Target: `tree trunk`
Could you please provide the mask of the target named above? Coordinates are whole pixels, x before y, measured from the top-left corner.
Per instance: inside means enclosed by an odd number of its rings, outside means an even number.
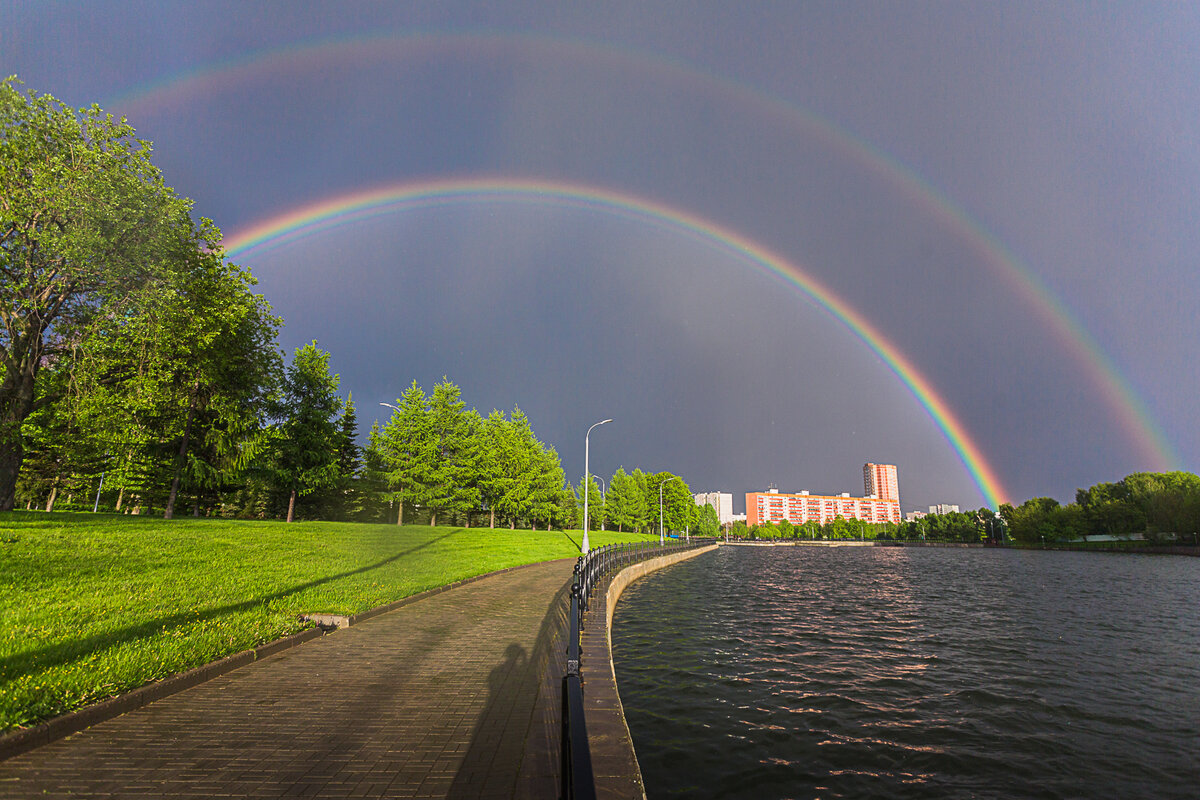
[[[436,522],[436,511],[431,511],[430,520],[430,525],[431,527],[435,526]]]
[[[36,381],[43,357],[43,328],[53,324],[57,311],[53,314],[29,313],[18,313],[8,326],[3,361],[0,365],[0,511],[9,511],[14,508],[17,483],[24,456],[22,425],[35,408]]]
[[[118,497],[116,502],[115,511],[120,513],[121,509],[123,500],[124,487],[120,487]]]
[[[164,519],[172,519],[183,467],[186,456],[189,441],[190,431],[193,422],[198,383],[192,389],[187,417],[178,455],[173,479],[164,513]]]
[[[490,523],[490,528],[493,529],[495,528],[495,511],[494,507],[489,509]]]
[[[288,512],[286,521],[289,523],[293,522],[294,518],[294,511],[297,494],[296,489],[293,489],[290,494]]]
[[[196,518],[200,517],[200,501],[198,495],[193,504],[193,509],[192,516]]]
[[[0,386],[0,511],[9,511],[14,508],[17,483],[24,456],[21,428],[24,421],[32,411],[34,395],[34,376],[6,374]],[[7,365],[7,373],[13,373],[13,365]]]
[[[515,518],[510,518],[510,530],[515,530]]]
[[[57,486],[54,486],[49,496],[45,509],[46,512],[52,512],[55,503],[57,492]]]

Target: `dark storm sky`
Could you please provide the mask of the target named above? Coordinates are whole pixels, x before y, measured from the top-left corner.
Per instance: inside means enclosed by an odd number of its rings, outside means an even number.
[[[1200,13],[1194,5],[827,3],[99,3],[10,2],[0,6],[0,71],[77,106],[96,102],[128,118],[153,145],[168,182],[229,234],[300,206],[383,184],[481,176],[560,181],[630,194],[710,221],[794,263],[842,298],[914,365],[963,425],[1014,501],[1042,494],[1070,500],[1075,489],[1144,469],[1195,468],[1200,458],[1196,419],[1200,228]],[[287,324],[280,344],[288,351],[315,337],[356,399],[364,430],[413,378],[428,388],[446,374],[479,410],[524,408],[541,438],[559,449],[572,482],[583,472],[583,432],[597,419],[616,419],[591,435],[592,470],[606,476],[619,466],[681,472],[694,489],[859,492],[864,461],[897,463],[905,510],[943,501],[977,507],[985,498],[930,414],[866,344],[799,290],[727,250],[642,219],[551,203],[463,200],[380,215],[242,258]],[[1077,337],[1047,315],[1078,324]]]

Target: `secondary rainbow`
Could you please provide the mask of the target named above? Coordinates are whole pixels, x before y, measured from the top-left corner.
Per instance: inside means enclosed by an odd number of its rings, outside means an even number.
[[[239,259],[362,219],[395,213],[405,209],[454,203],[495,201],[535,203],[585,208],[639,220],[695,238],[783,278],[803,292],[865,343],[909,389],[944,435],[990,507],[995,508],[1008,497],[1001,481],[954,412],[917,368],[864,317],[794,263],[735,232],[696,215],[644,198],[591,185],[508,178],[463,178],[394,184],[345,194],[289,210],[236,231],[223,242],[229,257]]]

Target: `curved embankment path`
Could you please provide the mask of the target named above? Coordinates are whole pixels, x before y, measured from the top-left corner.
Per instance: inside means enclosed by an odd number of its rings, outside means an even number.
[[[112,705],[129,711],[0,762],[0,797],[151,798],[387,797],[458,798],[554,798],[558,796],[561,678],[564,673],[567,598],[575,560],[569,559],[510,569],[417,597],[337,632],[284,650],[270,645],[209,680],[203,667],[195,685],[136,707],[120,698]],[[589,732],[600,797],[643,797],[641,777],[617,694],[608,636],[612,610],[622,589],[640,575],[711,548],[659,557],[630,567],[599,587],[584,634],[584,674]]]
[[[645,798],[644,785],[618,692],[611,652],[611,625],[616,603],[627,586],[645,574],[716,549],[718,545],[714,544],[703,548],[674,553],[635,564],[608,578],[601,580],[585,617],[581,648],[581,658],[588,737],[598,798]]]
[[[557,797],[560,684],[564,669],[566,601],[574,559],[532,565],[489,575],[256,661],[58,740],[0,762],[0,796],[7,798],[58,797],[187,798],[354,797],[549,798]]]

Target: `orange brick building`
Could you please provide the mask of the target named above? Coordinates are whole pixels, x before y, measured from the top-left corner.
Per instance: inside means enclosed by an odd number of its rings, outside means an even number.
[[[899,498],[896,466],[867,463],[864,468],[864,497],[852,497],[847,493],[835,496],[813,495],[805,491],[795,494],[781,494],[773,489],[766,492],[746,493],[747,526],[765,523],[776,524],[785,519],[796,525],[814,521],[823,524],[833,521],[838,516],[848,520],[860,520],[870,523],[892,522],[898,524],[902,521]]]

